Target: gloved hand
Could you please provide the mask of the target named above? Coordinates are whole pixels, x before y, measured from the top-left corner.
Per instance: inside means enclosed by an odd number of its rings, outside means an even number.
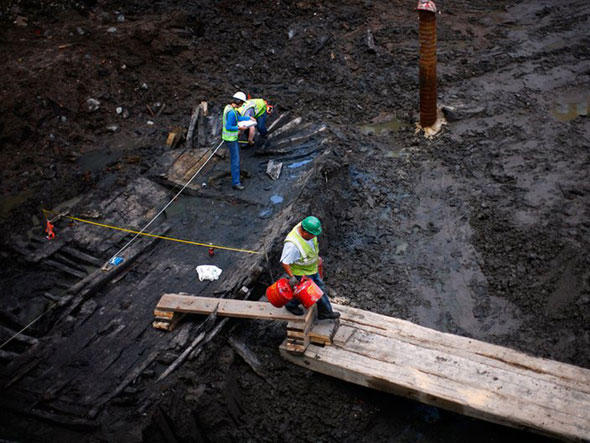
[[[289,284],[292,286],[290,287],[294,287],[299,284],[299,281],[296,276],[293,276],[289,278]]]

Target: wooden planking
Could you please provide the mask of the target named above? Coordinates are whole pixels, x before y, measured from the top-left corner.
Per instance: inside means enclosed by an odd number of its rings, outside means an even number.
[[[217,309],[217,314],[221,316],[262,319],[295,321],[299,322],[303,322],[303,317],[292,314],[283,308],[277,308],[266,302],[247,301],[228,299],[222,299],[210,297],[199,297],[190,295],[170,294],[164,294],[161,298],[156,307],[156,311],[169,311],[196,314],[209,314],[213,312]]]
[[[169,170],[167,175],[167,179],[172,182],[184,185],[207,160],[211,151],[209,148],[200,148],[193,150],[188,150],[184,152],[177,158],[172,166]],[[192,184],[193,188],[200,188],[200,185],[196,185]],[[214,157],[210,162],[210,164],[217,161]]]
[[[578,398],[571,397],[571,390],[562,386],[535,377],[535,373],[531,371],[528,375],[514,373],[508,369],[500,369],[491,367],[479,361],[473,362],[469,358],[423,348],[387,337],[359,330],[345,346],[348,351],[369,357],[386,363],[397,364],[400,360],[404,360],[404,365],[426,374],[444,374],[445,378],[458,382],[466,388],[481,388],[494,392],[501,392],[503,396],[522,399],[528,402],[529,407],[536,405],[559,411],[570,406],[574,408],[582,408],[586,405],[590,405],[590,394],[581,393]],[[574,415],[578,416],[578,411],[574,411]],[[589,418],[588,413],[582,413]]]
[[[532,371],[540,378],[583,392],[590,393],[590,371],[568,364],[531,356],[502,346],[491,344],[466,337],[441,332],[414,324],[407,321],[345,306],[338,305],[335,309],[342,314],[341,323],[357,328],[361,328],[376,334],[385,334],[407,342],[416,344],[424,348],[443,351],[448,354],[468,356],[471,360],[483,362],[491,367],[504,368],[522,374],[528,374]]]
[[[558,437],[583,440],[590,438],[590,397],[587,384],[583,383],[590,375],[589,370],[562,363],[529,356],[510,349],[428,329],[408,322],[344,306],[335,306],[335,310],[342,312],[341,323],[334,337],[333,345],[328,347],[309,346],[302,357],[288,353],[285,342],[281,347],[281,353],[287,360],[316,371],[365,386],[405,396],[471,416],[515,427],[523,428]]]

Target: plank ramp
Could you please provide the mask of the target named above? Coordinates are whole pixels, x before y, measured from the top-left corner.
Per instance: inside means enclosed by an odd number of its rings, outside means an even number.
[[[550,436],[575,440],[590,440],[590,370],[559,362],[535,357],[507,348],[422,327],[409,322],[345,306],[334,305],[335,310],[341,313],[340,324],[331,346],[322,347],[310,344],[301,356],[288,352],[287,341],[280,348],[282,356],[289,361],[315,371],[368,387],[404,396],[470,416],[513,427],[526,429]]]

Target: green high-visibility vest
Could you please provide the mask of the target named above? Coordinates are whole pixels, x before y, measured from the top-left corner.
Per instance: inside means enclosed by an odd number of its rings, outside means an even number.
[[[292,271],[294,275],[312,275],[318,273],[319,244],[318,246],[317,236],[313,238],[313,243],[314,247],[312,248],[307,242],[299,233],[299,228],[302,223],[298,223],[286,237],[285,242],[292,242],[297,248],[301,255],[297,261],[290,265]]]
[[[245,115],[245,113],[248,109],[253,108],[255,113],[254,117],[259,118],[266,110],[266,104],[264,99],[249,99],[241,106],[239,111],[241,115]]]
[[[238,114],[236,110],[229,103],[224,109],[222,120],[222,140],[227,141],[237,141],[239,132],[238,130],[228,130],[226,127],[227,120],[227,116],[229,112],[234,112],[236,117],[236,123],[238,120]]]

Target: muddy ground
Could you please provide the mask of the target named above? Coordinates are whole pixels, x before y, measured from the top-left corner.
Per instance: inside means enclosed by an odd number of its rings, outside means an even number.
[[[327,281],[338,301],[430,327],[503,345],[536,355],[590,368],[589,174],[590,108],[589,5],[584,1],[440,1],[438,20],[438,95],[449,122],[432,141],[416,133],[418,64],[417,17],[412,1],[244,2],[37,2],[3,2],[0,54],[3,60],[0,97],[2,269],[3,327],[27,323],[47,307],[28,295],[51,290],[58,280],[51,270],[30,265],[12,251],[17,234],[41,235],[41,211],[88,192],[105,199],[149,171],[167,151],[167,133],[177,126],[186,127],[193,105],[205,99],[217,113],[236,88],[267,98],[281,110],[329,125],[330,149],[316,159],[312,178],[291,210],[295,218],[311,211],[322,219],[326,230],[320,242],[327,268]],[[19,440],[67,440],[228,441],[232,440],[387,441],[500,441],[511,437],[538,442],[538,436],[474,420],[293,367],[281,359],[277,349],[284,336],[284,325],[231,320],[198,356],[187,362],[164,386],[145,381],[112,400],[98,418],[98,426],[68,426],[9,410],[2,414],[0,437]],[[154,258],[176,260],[188,269],[192,252],[159,245],[151,257],[125,277],[127,288],[185,289],[181,277],[166,280],[169,271],[154,264]],[[253,372],[229,341],[244,343],[265,368],[260,375]],[[47,325],[29,330],[31,336],[68,335]],[[226,242],[249,239],[255,231],[242,235],[226,226]],[[259,297],[270,279],[265,272],[253,289]],[[253,216],[253,226],[261,232],[269,220]],[[78,371],[93,377],[91,357]],[[367,29],[374,35],[376,49],[367,47]],[[276,263],[280,249],[280,234],[270,260]],[[149,322],[151,304],[144,306],[145,323]],[[68,395],[84,395],[76,384]],[[241,223],[247,225],[251,213],[244,212]],[[131,323],[141,316],[127,311]]]

